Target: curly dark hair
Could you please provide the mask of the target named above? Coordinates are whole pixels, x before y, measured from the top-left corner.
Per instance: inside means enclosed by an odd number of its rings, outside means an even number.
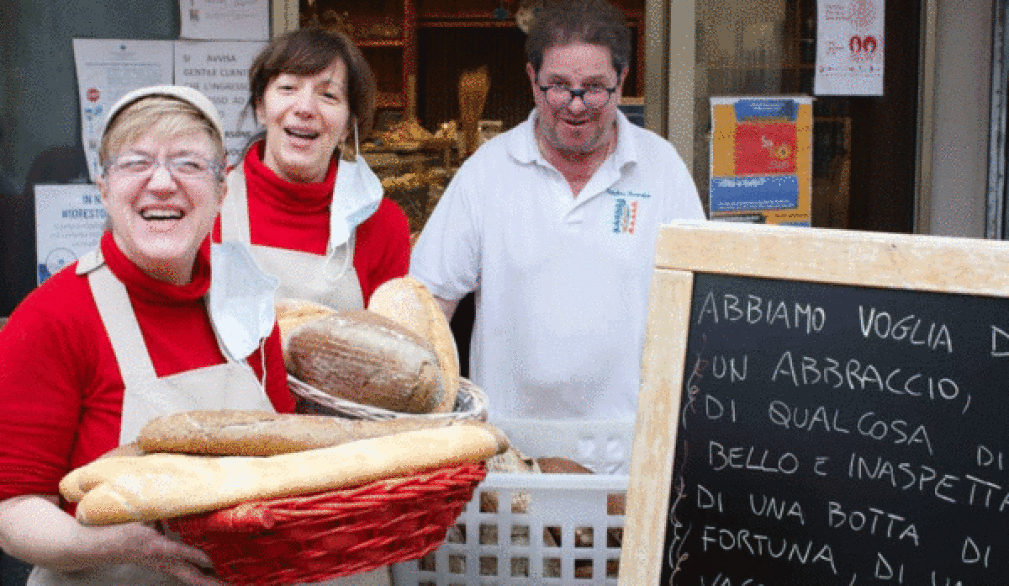
[[[619,76],[628,68],[631,50],[631,34],[623,11],[604,0],[555,0],[549,2],[535,17],[529,30],[525,45],[526,55],[535,72],[539,73],[545,51],[552,46],[565,45],[576,42],[603,46],[610,50],[612,65]]]
[[[350,113],[357,122],[364,136],[371,130],[375,108],[375,96],[376,88],[374,74],[360,50],[345,33],[317,28],[304,28],[287,33],[272,40],[256,57],[249,72],[250,96],[247,107],[254,112],[261,105],[269,82],[281,74],[314,75],[326,69],[339,59],[347,66],[347,96]]]

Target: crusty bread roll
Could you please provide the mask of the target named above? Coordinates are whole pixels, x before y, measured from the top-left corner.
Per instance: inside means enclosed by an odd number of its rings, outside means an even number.
[[[510,473],[531,474],[540,472],[535,459],[526,456],[512,445],[506,451],[489,459],[487,463],[488,472],[495,473]],[[517,491],[512,494],[511,512],[525,514],[529,512],[530,496],[527,491]],[[491,491],[480,491],[480,510],[486,512],[498,512],[498,493]]]
[[[540,472],[544,473],[559,474],[594,474],[591,469],[571,459],[560,457],[538,457],[535,460]]]
[[[444,392],[438,360],[430,345],[420,336],[391,320],[368,310],[341,311],[302,325],[292,332],[285,358],[288,372],[303,381],[333,396],[362,404],[399,412],[415,414],[431,413],[442,401]]]
[[[451,412],[454,408],[459,386],[460,368],[457,347],[448,321],[434,297],[423,283],[410,276],[406,276],[389,280],[378,287],[373,293],[368,306],[369,310],[389,318],[416,333],[430,342],[438,358],[442,373],[443,397],[435,412]]]
[[[275,303],[275,309],[278,326],[280,331],[282,348],[286,351],[287,346],[291,333],[300,326],[333,314],[336,310],[327,306],[304,299],[278,297]]]
[[[160,452],[231,456],[269,456],[331,446],[363,439],[422,429],[429,429],[463,423],[448,419],[414,418],[399,418],[387,420],[356,420],[318,415],[281,414],[263,411],[210,410],[194,410],[158,417],[141,427],[136,443],[146,453]]]
[[[309,494],[360,485],[382,479],[405,476],[433,468],[483,461],[507,449],[507,439],[499,430],[488,424],[468,422],[443,428],[412,431],[352,442],[336,446],[268,457],[200,456],[177,454],[152,454],[136,457],[102,458],[73,471],[62,479],[59,490],[68,500],[79,501],[76,516],[82,524],[97,525],[163,519],[221,509],[245,502]]]

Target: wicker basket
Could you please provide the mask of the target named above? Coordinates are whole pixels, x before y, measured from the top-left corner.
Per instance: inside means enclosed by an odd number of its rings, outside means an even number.
[[[165,526],[181,535],[183,541],[206,552],[212,560],[219,579],[233,584],[267,586],[319,581],[367,571],[395,563],[419,558],[438,548],[478,485],[486,476],[486,466],[482,463],[447,467],[415,475],[378,481],[357,487],[303,496],[248,503],[208,513],[165,520]]]
[[[180,534],[183,541],[208,553],[219,578],[231,584],[267,586],[319,581],[363,572],[422,557],[437,549],[486,474],[485,463],[446,467],[405,477],[390,478],[355,487],[310,495],[246,503],[222,510],[163,521],[168,528]],[[408,417],[487,420],[487,396],[476,385],[462,378],[454,412],[414,415],[363,405],[333,397],[289,375],[289,387],[298,399],[298,411],[353,419],[380,420]]]
[[[487,397],[481,389],[467,379],[461,378],[455,407],[451,413],[412,414],[393,411],[341,399],[323,392],[289,374],[288,379],[290,389],[298,399],[298,412],[339,416],[350,419],[383,420],[399,418],[426,418],[439,419],[443,418],[487,421]]]

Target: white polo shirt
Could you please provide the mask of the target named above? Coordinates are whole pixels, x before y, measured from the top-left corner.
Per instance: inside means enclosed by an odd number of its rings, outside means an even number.
[[[563,176],[540,153],[533,134],[536,110],[522,124],[486,143],[462,165],[427,222],[412,254],[411,272],[438,297],[454,301],[475,290],[476,311],[470,361],[470,378],[488,393],[491,418],[606,419],[634,416],[640,378],[640,364],[658,226],[674,219],[704,219],[704,212],[688,169],[668,141],[619,117],[617,150],[601,165],[576,200]]]

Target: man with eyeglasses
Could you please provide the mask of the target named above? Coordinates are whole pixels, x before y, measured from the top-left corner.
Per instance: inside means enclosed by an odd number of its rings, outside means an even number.
[[[526,40],[527,71],[537,106],[525,122],[483,145],[457,172],[422,232],[412,256],[411,273],[427,285],[450,318],[463,295],[475,290],[476,312],[470,358],[470,377],[488,393],[490,418],[597,419],[634,418],[654,248],[659,225],[675,219],[704,219],[704,212],[688,169],[668,141],[631,124],[618,108],[630,58],[630,33],[621,11],[603,0],[563,0],[551,3],[536,16]]]

